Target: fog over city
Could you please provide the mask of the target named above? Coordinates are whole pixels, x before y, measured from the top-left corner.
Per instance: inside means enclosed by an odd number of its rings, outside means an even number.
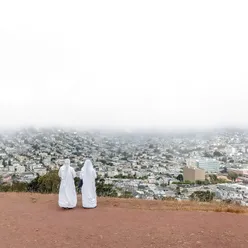
[[[128,1],[56,1],[15,1],[0,2],[0,107],[1,118],[0,127],[44,126],[129,128],[180,128],[246,127],[248,120],[247,110],[248,102],[248,66],[247,1]]]

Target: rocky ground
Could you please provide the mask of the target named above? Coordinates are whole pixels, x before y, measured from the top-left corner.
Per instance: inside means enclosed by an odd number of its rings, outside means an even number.
[[[223,213],[219,212],[219,207],[213,207],[212,212],[208,212],[198,211],[203,209],[191,206],[193,211],[185,211],[190,209],[190,204],[184,208],[180,205],[175,205],[175,203],[167,202],[127,200],[100,198],[97,209],[87,210],[80,208],[80,196],[79,199],[78,208],[71,210],[63,210],[57,207],[57,195],[51,195],[23,194],[11,193],[0,193],[0,248],[40,248],[57,247],[61,248],[92,247],[97,248],[101,247],[112,248],[126,247],[130,248],[163,247],[170,247],[191,248],[198,247],[211,248],[215,247],[236,248],[248,247],[248,227],[247,229],[248,218],[247,214]],[[208,204],[203,206],[208,209]],[[173,207],[176,211],[172,211]]]

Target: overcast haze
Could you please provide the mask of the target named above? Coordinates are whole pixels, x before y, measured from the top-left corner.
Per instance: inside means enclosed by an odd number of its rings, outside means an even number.
[[[43,126],[56,125],[94,127],[160,127],[183,127],[244,126],[248,124],[247,108],[248,104],[248,6],[247,1],[144,1],[115,1],[36,1],[16,0],[0,2],[0,98],[1,126],[39,125]]]

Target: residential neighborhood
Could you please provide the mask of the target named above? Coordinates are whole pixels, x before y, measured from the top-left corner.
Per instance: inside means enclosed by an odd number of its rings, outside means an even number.
[[[198,191],[209,191],[215,193],[216,199],[236,201],[244,205],[248,204],[247,192],[248,172],[248,132],[239,130],[220,130],[209,132],[187,134],[183,133],[157,133],[127,132],[87,131],[51,129],[39,129],[29,128],[14,132],[2,133],[0,137],[0,178],[2,184],[10,184],[14,181],[30,182],[38,176],[44,175],[50,171],[58,169],[63,163],[65,158],[69,158],[78,176],[86,158],[91,159],[99,177],[105,178],[105,182],[130,193],[134,198],[149,199],[157,199],[174,198],[180,200],[190,199],[192,193]]]

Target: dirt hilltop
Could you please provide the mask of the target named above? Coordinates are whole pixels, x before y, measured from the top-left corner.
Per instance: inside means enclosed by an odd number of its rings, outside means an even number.
[[[66,248],[87,247],[99,248],[103,247],[110,248],[129,247],[127,248],[166,247],[192,248],[197,247],[211,248],[215,247],[236,248],[248,247],[248,230],[247,226],[248,220],[247,209],[236,206],[229,206],[221,204],[203,204],[188,202],[184,203],[168,201],[153,201],[103,198],[98,198],[98,208],[91,210],[86,210],[81,208],[81,197],[79,196],[78,208],[71,210],[63,210],[57,207],[57,195],[44,195],[24,193],[0,193],[0,248],[30,248],[37,247],[48,248],[53,247]],[[237,212],[235,213],[225,213],[227,212]]]

